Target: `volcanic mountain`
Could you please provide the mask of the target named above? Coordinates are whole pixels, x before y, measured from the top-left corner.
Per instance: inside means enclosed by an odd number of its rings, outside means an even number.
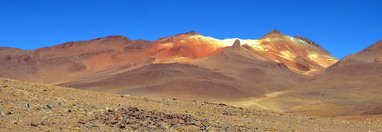
[[[347,115],[375,115],[382,114],[382,70],[382,41],[380,41],[357,53],[348,56],[329,67],[326,70],[312,78],[311,80],[300,85],[296,89],[284,92],[276,97],[266,99],[261,102],[264,104],[274,102],[272,108],[277,107],[280,111],[312,113],[318,115],[330,116]]]
[[[365,115],[376,115],[382,113],[382,98],[381,94],[382,78],[382,41],[378,42],[364,50],[338,61],[316,43],[302,36],[291,37],[275,30],[256,40],[234,38],[218,39],[202,35],[193,31],[159,39],[154,41],[138,40],[131,40],[123,36],[111,36],[85,41],[68,42],[54,46],[31,50],[25,50],[4,47],[0,49],[0,77],[64,86],[75,88],[148,97],[182,98],[190,100],[197,99],[228,103],[233,105],[246,106],[258,106],[276,111],[305,113],[326,116]]]
[[[159,39],[155,41],[131,40],[122,36],[111,36],[85,41],[70,42],[54,46],[32,50],[23,50],[11,48],[0,48],[0,76],[9,78],[88,89],[117,93],[148,96],[162,96],[169,97],[177,96],[186,98],[191,97],[229,99],[236,99],[252,97],[260,97],[270,92],[289,89],[302,82],[336,62],[337,60],[311,40],[300,36],[294,37],[284,35],[279,31],[275,30],[256,40],[231,38],[232,39],[217,39],[205,36],[193,31]]]

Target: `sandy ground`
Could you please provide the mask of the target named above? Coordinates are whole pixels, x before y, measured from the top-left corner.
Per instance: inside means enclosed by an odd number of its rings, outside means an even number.
[[[381,118],[369,119],[337,119],[275,112],[258,108],[248,108],[236,107],[220,103],[212,103],[200,100],[186,101],[175,99],[153,99],[89,91],[53,86],[4,79],[0,79],[0,131],[107,131],[111,130],[120,131],[347,131],[382,131],[382,124],[377,121]]]

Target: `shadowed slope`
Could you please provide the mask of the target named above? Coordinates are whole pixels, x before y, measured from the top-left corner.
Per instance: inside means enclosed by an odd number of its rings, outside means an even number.
[[[0,59],[0,76],[25,80],[49,83],[53,83],[69,81],[73,80],[92,74],[103,71],[110,71],[120,69],[124,69],[136,66],[146,65],[144,64],[149,62],[148,53],[144,49],[150,43],[147,41],[140,41],[128,40],[127,38],[120,36],[111,36],[109,37],[96,39],[88,41],[70,42],[55,46],[29,51],[18,50],[13,52],[2,52]]]
[[[244,91],[240,85],[235,79],[220,73],[207,70],[194,65],[173,63],[171,64],[158,64],[150,65],[134,70],[124,72],[108,76],[103,76],[99,78],[93,78],[61,84],[61,85],[95,90],[100,91],[104,91],[123,94],[141,95],[148,96],[180,97],[186,98],[190,96],[194,98],[198,97],[219,98],[223,98],[227,99],[234,98],[244,98],[250,96],[251,94]]]

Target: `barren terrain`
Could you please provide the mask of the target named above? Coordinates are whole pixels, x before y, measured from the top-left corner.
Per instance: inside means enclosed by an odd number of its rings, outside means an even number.
[[[381,131],[382,129],[380,118],[374,117],[374,119],[352,118],[348,117],[347,120],[342,119],[326,118],[296,114],[280,113],[253,107],[249,108],[243,107],[236,107],[220,103],[213,103],[201,100],[187,101],[175,99],[159,99],[136,97],[131,96],[79,90],[68,88],[38,84],[6,79],[0,79],[0,131],[44,131],[51,130],[74,131],[80,130],[85,131],[132,130],[145,131],[149,130],[154,131],[182,131],[186,130],[197,131],[203,131],[207,130],[214,131],[348,131]]]
[[[0,97],[1,129],[34,130],[50,129],[55,130],[112,130],[195,130],[290,131],[294,130],[305,131],[380,131],[382,108],[382,40],[359,52],[338,61],[316,43],[302,36],[289,36],[275,30],[257,39],[240,39],[236,38],[218,39],[202,35],[194,31],[162,38],[154,41],[138,40],[131,40],[123,36],[111,36],[84,41],[69,42],[49,47],[27,50],[5,47],[0,47],[0,73],[1,81]]]

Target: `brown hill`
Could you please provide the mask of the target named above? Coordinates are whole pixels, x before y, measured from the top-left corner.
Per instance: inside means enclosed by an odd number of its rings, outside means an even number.
[[[112,71],[130,68],[139,67],[148,63],[151,63],[147,54],[150,54],[145,49],[145,47],[149,46],[150,42],[138,40],[128,40],[127,38],[120,36],[111,36],[88,41],[70,42],[51,47],[44,48],[28,51],[13,49],[3,49],[0,55],[0,76],[5,77],[38,82],[51,83],[65,82],[73,80],[93,74],[105,71]]]
[[[230,77],[220,73],[210,71],[206,69],[197,66],[186,64],[173,63],[171,64],[156,64],[150,65],[137,69],[107,76],[103,76],[98,78],[92,78],[66,83],[59,85],[81,88],[124,94],[151,96],[182,97],[183,96],[215,97],[230,99],[228,98],[243,98],[251,95],[241,90],[238,84]]]
[[[217,99],[221,101],[225,100],[240,99],[252,97],[259,97],[267,93],[275,91],[285,90],[302,81],[306,80],[303,76],[289,70],[285,65],[261,59],[252,52],[244,47],[226,47],[223,51],[211,56],[193,61],[191,64],[172,63],[168,64],[155,64],[146,66],[138,69],[96,78],[90,78],[61,84],[59,85],[81,88],[124,94],[150,96],[173,97],[193,99],[198,98],[204,98],[212,100]]]
[[[380,59],[382,56],[382,41],[379,41],[371,46],[355,54],[346,57],[335,64],[329,67],[322,73],[314,77],[311,81],[301,85],[299,89],[286,92],[273,98],[265,99],[263,103],[275,102],[277,107],[282,111],[297,112],[313,113],[313,114],[330,116],[337,115],[373,115],[382,114],[382,98],[381,94],[382,82],[382,63]]]

